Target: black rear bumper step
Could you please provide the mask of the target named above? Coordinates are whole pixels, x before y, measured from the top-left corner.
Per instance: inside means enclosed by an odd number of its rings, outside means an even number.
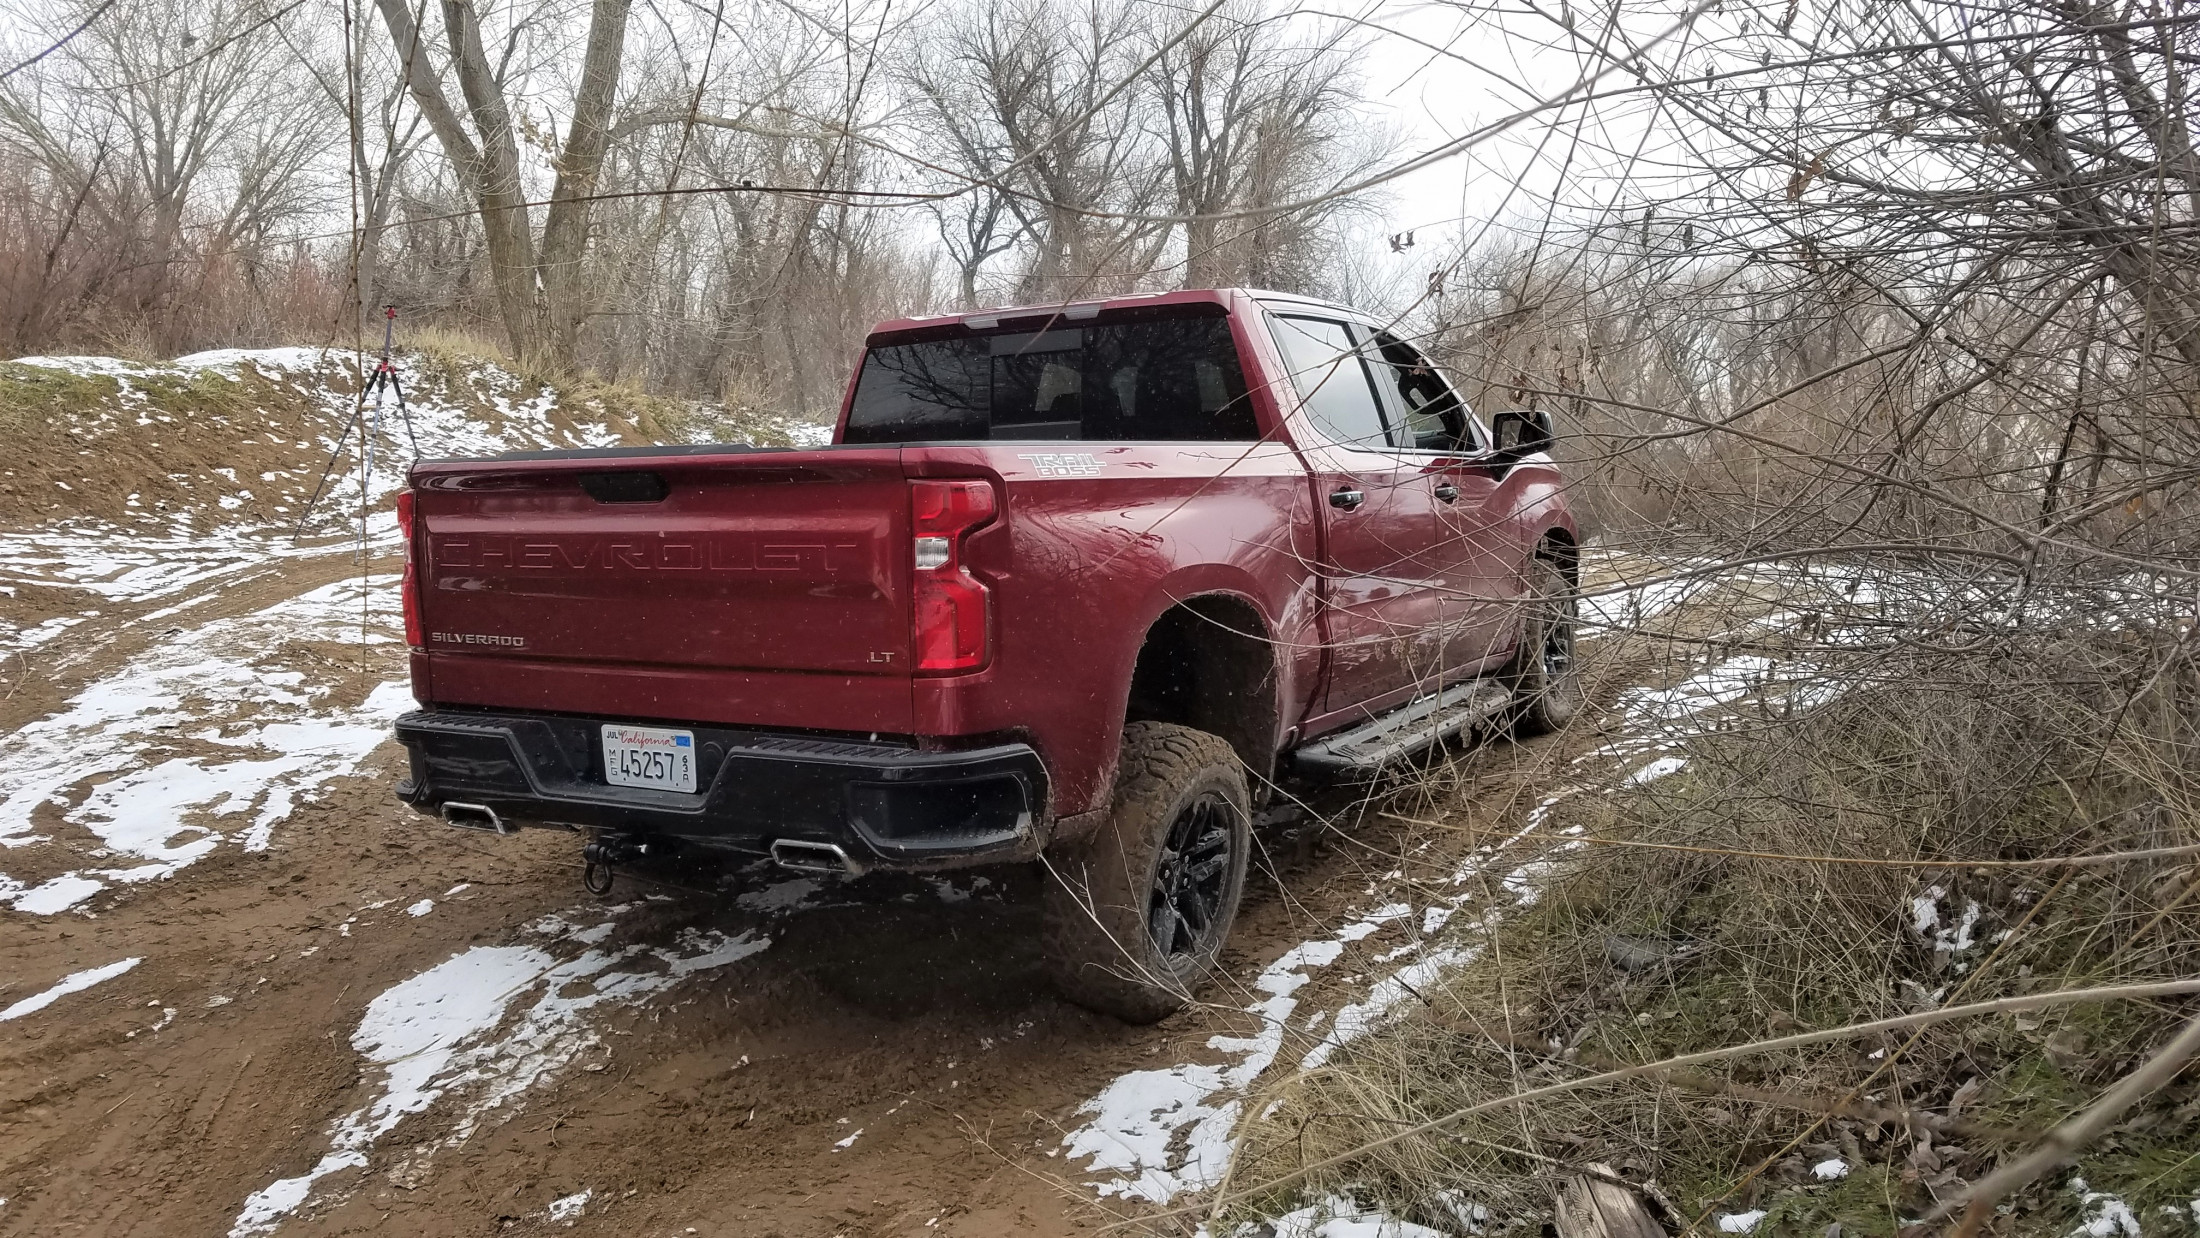
[[[1372,774],[1389,764],[1500,715],[1512,702],[1512,693],[1504,684],[1480,678],[1413,701],[1341,732],[1331,733],[1293,751],[1292,760],[1298,768],[1333,776]]]
[[[402,715],[394,728],[410,759],[410,776],[396,788],[401,799],[419,811],[440,816],[447,804],[499,821],[667,836],[714,846],[764,853],[780,841],[838,846],[870,867],[925,869],[1022,859],[1038,853],[1047,788],[1043,764],[1034,749],[1020,743],[949,752],[921,751],[913,747],[653,720],[651,724],[693,731],[699,756],[696,793],[612,786],[603,779],[600,727],[629,720],[431,709]]]

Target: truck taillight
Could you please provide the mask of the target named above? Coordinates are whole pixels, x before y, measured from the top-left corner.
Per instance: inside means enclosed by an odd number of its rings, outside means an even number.
[[[405,644],[410,648],[419,649],[424,646],[418,594],[418,586],[413,553],[413,538],[416,497],[411,489],[400,490],[396,497],[396,511],[398,527],[404,547],[405,560],[401,582],[401,606]]]
[[[989,482],[965,480],[913,480],[910,491],[913,556],[912,623],[915,670],[929,672],[968,670],[985,664],[989,650],[988,590],[966,571],[963,560],[965,535],[992,519],[996,510],[995,493]]]

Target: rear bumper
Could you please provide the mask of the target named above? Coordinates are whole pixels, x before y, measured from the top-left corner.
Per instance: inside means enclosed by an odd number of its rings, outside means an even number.
[[[717,847],[765,852],[777,841],[837,845],[861,868],[935,869],[1031,858],[1041,847],[1046,787],[1044,766],[1035,751],[1022,743],[951,752],[702,725],[691,726],[699,753],[696,794],[611,786],[603,778],[599,718],[441,710],[405,714],[394,726],[410,760],[410,774],[396,789],[403,802],[434,816],[449,802],[487,808],[502,820],[676,838]]]

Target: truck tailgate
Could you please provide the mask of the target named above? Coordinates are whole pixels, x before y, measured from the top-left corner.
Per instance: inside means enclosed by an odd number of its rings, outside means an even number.
[[[421,626],[430,658],[473,664],[450,681],[480,682],[489,662],[505,664],[515,680],[567,668],[600,685],[606,673],[631,672],[653,683],[652,699],[664,696],[666,672],[765,672],[865,679],[865,698],[883,701],[880,679],[906,684],[910,645],[908,491],[896,450],[607,457],[423,464],[414,471]]]

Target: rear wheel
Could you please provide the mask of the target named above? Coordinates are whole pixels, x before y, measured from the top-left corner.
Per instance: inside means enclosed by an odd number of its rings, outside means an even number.
[[[1584,701],[1575,651],[1577,600],[1574,587],[1556,562],[1540,555],[1530,560],[1527,573],[1529,586],[1523,635],[1507,673],[1513,685],[1516,733],[1534,735],[1555,732],[1572,720]]]
[[[1242,897],[1250,844],[1249,798],[1245,777],[1233,749],[1217,736],[1173,724],[1141,722],[1126,727],[1109,819],[1091,836],[1050,853],[1045,909],[1045,955],[1057,987],[1068,1000],[1133,1023],[1151,1023],[1185,1007],[1218,959]]]

